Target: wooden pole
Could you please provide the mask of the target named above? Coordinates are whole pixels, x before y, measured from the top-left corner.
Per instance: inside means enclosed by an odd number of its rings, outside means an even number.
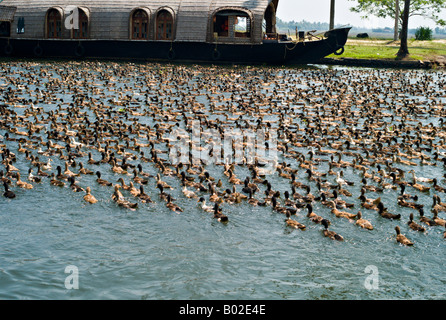
[[[330,11],[330,30],[334,29],[335,10],[335,0],[331,0]]]

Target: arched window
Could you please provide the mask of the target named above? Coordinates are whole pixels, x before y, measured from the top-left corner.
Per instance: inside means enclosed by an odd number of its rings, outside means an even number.
[[[173,38],[173,17],[171,13],[166,10],[162,10],[157,14],[156,23],[156,39],[159,40],[172,40]]]
[[[62,38],[62,16],[60,12],[56,9],[50,9],[47,14],[47,38]]]
[[[88,37],[89,19],[86,13],[83,9],[78,8],[79,12],[79,18],[78,16],[79,21],[78,28],[73,29],[72,36],[73,39],[87,39]]]
[[[131,38],[135,40],[147,40],[148,38],[148,32],[149,18],[147,14],[144,10],[138,9],[132,14],[131,27],[132,33]]]
[[[229,9],[227,10],[222,10],[216,13],[213,18],[213,32],[216,37],[220,38],[251,38],[251,26],[252,20],[251,16],[247,12]]]
[[[10,31],[11,25],[9,21],[1,21],[0,24],[0,37],[10,37]]]

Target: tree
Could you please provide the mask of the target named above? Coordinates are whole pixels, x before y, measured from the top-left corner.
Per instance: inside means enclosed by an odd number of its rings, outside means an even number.
[[[397,15],[395,1],[399,1],[399,8],[402,8],[402,4],[406,1],[402,0],[348,0],[358,2],[355,7],[350,8],[351,11],[362,14],[361,18],[367,18],[372,15],[381,18],[394,18]],[[446,9],[446,0],[413,0],[410,2],[409,17],[416,16],[420,16],[431,19],[437,24],[444,26],[446,25],[446,21],[440,17],[443,9]],[[400,19],[400,23],[402,24],[404,12],[401,12]]]
[[[400,8],[399,10],[399,0],[395,0],[395,17],[394,34],[394,41],[396,41],[398,40],[399,26]]]
[[[422,16],[431,19],[436,23],[443,26],[446,26],[446,21],[439,16],[446,7],[446,0],[349,0],[352,1],[357,1],[358,4],[350,9],[351,11],[363,14],[362,18],[367,18],[371,15],[383,18],[395,18],[398,13],[396,9],[401,7],[401,5],[404,1],[404,8],[400,15],[401,31],[401,44],[397,56],[399,58],[403,58],[409,54],[407,45],[408,31],[408,25],[410,17],[415,16]],[[395,1],[399,2],[397,7]]]
[[[405,3],[404,7],[403,16],[402,26],[401,37],[401,42],[399,50],[397,54],[397,57],[401,59],[409,55],[407,40],[408,40],[408,28],[409,16],[409,12],[408,8],[410,7],[411,1],[412,0],[405,0],[404,3]]]

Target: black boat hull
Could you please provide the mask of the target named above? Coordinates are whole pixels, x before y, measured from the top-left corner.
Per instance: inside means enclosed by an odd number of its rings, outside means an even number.
[[[254,64],[306,64],[314,62],[341,49],[345,45],[350,28],[330,30],[326,33],[327,38],[321,40],[300,42],[279,42],[265,43],[258,45],[232,44],[218,44],[187,42],[133,41],[101,40],[86,40],[38,39],[0,39],[0,52],[2,56],[22,58],[81,58],[104,59],[135,59],[161,61],[187,61],[196,62]]]

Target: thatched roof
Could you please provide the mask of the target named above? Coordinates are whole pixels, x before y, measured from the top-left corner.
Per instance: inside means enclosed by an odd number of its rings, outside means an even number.
[[[3,21],[12,21],[14,18],[15,13],[17,9],[16,7],[10,6],[0,6],[0,22]]]

